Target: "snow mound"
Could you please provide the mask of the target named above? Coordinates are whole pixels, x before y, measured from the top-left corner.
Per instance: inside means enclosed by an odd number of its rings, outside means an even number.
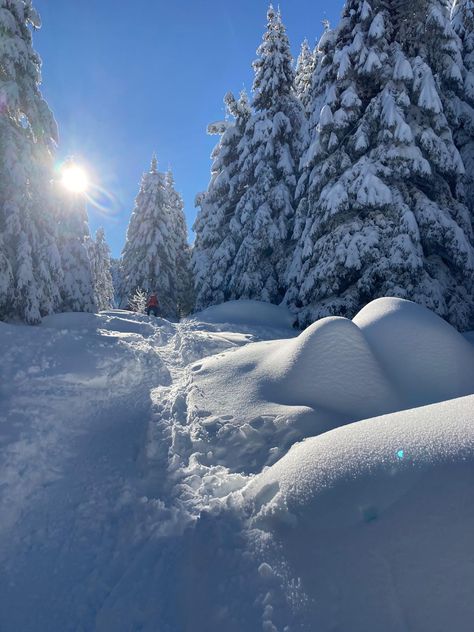
[[[383,298],[374,301],[358,313],[353,321],[361,330],[376,356],[380,359],[391,382],[396,384],[403,394],[407,408],[470,394],[474,391],[474,356],[472,347],[466,343],[466,339],[445,321],[429,310],[406,300],[391,298]]]
[[[472,344],[474,344],[474,332],[466,332],[463,334],[466,339]]]
[[[400,299],[380,299],[370,304],[351,321],[343,318],[328,318],[318,321],[296,338],[256,343],[203,360],[191,367],[188,401],[188,420],[193,449],[236,471],[258,472],[262,466],[273,464],[294,442],[354,421],[474,393],[474,349],[462,335],[440,318],[424,308]]]
[[[276,328],[291,328],[295,319],[287,308],[260,301],[250,300],[239,300],[237,301],[231,301],[218,305],[210,307],[192,316],[192,320],[206,323],[231,324],[242,324],[246,326],[262,326]]]
[[[95,330],[103,326],[104,320],[97,314],[77,312],[65,312],[44,317],[40,326],[49,329],[68,330]]]
[[[356,416],[361,417],[373,416],[375,408],[378,410],[384,401],[388,410],[392,410],[399,405],[399,399],[388,382],[377,360],[374,356],[361,331],[353,322],[344,318],[331,317],[318,321],[307,329],[296,339],[277,343],[268,355],[262,361],[262,373],[269,377],[262,391],[268,393],[268,399],[286,404],[333,410],[350,417]]]
[[[373,630],[467,630],[474,619],[474,602],[470,597],[474,588],[474,551],[472,544],[474,509],[472,485],[474,478],[474,397],[471,396],[356,423],[307,440],[293,447],[287,455],[252,481],[243,493],[253,513],[252,524],[273,534],[277,558],[284,551],[284,565],[292,578],[300,578],[301,603],[306,604],[295,618],[322,632],[338,629],[354,632]]]

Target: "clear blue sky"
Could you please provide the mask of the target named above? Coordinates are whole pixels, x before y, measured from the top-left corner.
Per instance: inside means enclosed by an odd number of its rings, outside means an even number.
[[[114,197],[107,215],[90,209],[90,223],[93,230],[103,224],[114,255],[118,256],[123,246],[127,225],[142,174],[148,167],[152,152],[156,150],[161,169],[172,167],[177,187],[184,197],[187,218],[190,228],[195,218],[194,199],[196,193],[206,189],[210,172],[210,153],[217,139],[206,135],[207,123],[223,118],[223,96],[230,89],[237,94],[244,85],[250,92],[253,75],[251,65],[265,28],[267,0],[242,0],[232,3],[225,0],[167,0],[36,0],[35,5],[42,17],[43,27],[34,36],[35,47],[43,59],[43,92],[58,121],[60,132],[59,158],[72,155],[88,165],[98,183]],[[344,0],[288,0],[280,5],[295,57],[304,36],[314,43],[322,32],[322,19],[337,22]]]

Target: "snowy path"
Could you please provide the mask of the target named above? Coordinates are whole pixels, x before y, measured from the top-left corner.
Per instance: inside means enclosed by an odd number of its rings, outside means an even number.
[[[163,592],[163,576],[184,566],[171,561],[177,556],[192,555],[187,541],[176,539],[193,517],[176,503],[172,490],[175,480],[167,481],[168,454],[178,393],[182,390],[186,364],[206,355],[245,343],[251,336],[196,331],[197,326],[129,317],[112,312],[101,317],[65,315],[51,318],[40,330],[1,325],[3,362],[0,476],[0,631],[38,631],[155,629],[156,620],[176,621],[177,613],[162,613],[163,595],[157,604],[150,589],[133,600],[129,595],[131,588],[157,583],[157,591]],[[143,611],[143,603],[151,598],[147,617]]]
[[[164,512],[148,507],[144,499],[147,488],[145,447],[152,406],[150,390],[160,384],[169,384],[172,380],[163,358],[172,366],[172,349],[175,333],[168,323],[166,333],[149,329],[148,325],[113,317],[101,324],[108,329],[96,329],[91,317],[83,316],[66,325],[68,329],[21,330],[21,336],[30,335],[31,340],[17,341],[15,328],[9,326],[3,339],[10,376],[3,376],[3,385],[9,377],[15,386],[3,400],[1,432],[0,559],[2,566],[0,581],[0,630],[68,630],[93,628],[94,617],[153,528],[149,521]],[[25,360],[17,357],[19,343],[30,365],[23,371]],[[126,331],[135,326],[140,333]],[[27,594],[29,608],[23,608]],[[51,351],[52,360],[48,359],[48,345]]]

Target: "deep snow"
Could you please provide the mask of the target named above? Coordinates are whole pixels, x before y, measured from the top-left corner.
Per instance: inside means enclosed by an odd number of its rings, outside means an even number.
[[[412,630],[470,630],[474,619],[474,602],[471,597],[474,580],[474,548],[471,543],[474,524],[474,396],[455,400],[356,423],[307,440],[291,449],[288,454],[249,485],[246,494],[252,501],[252,524],[271,533],[276,554],[281,551],[281,563],[300,582],[305,603],[294,615],[303,629],[363,632],[370,630],[393,632]]]
[[[38,329],[0,323],[0,631],[9,632],[93,630],[136,631],[308,630],[348,632],[471,630],[474,581],[473,529],[474,349],[468,336],[462,336],[432,313],[406,301],[382,299],[366,307],[353,321],[326,318],[299,335],[291,327],[291,316],[281,308],[244,301],[213,308],[179,324],[118,311],[90,314],[65,314],[48,317]]]

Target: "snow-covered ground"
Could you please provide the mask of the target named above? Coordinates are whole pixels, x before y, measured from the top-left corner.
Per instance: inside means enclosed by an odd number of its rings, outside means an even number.
[[[323,319],[298,336],[285,309],[245,301],[212,308],[180,324],[119,311],[51,316],[36,328],[0,323],[0,628],[1,632],[134,631],[184,632],[317,630],[323,632],[471,631],[474,618],[474,457],[474,350],[472,335],[462,336],[432,313],[407,301],[384,298],[369,305],[352,321],[339,318]]]

